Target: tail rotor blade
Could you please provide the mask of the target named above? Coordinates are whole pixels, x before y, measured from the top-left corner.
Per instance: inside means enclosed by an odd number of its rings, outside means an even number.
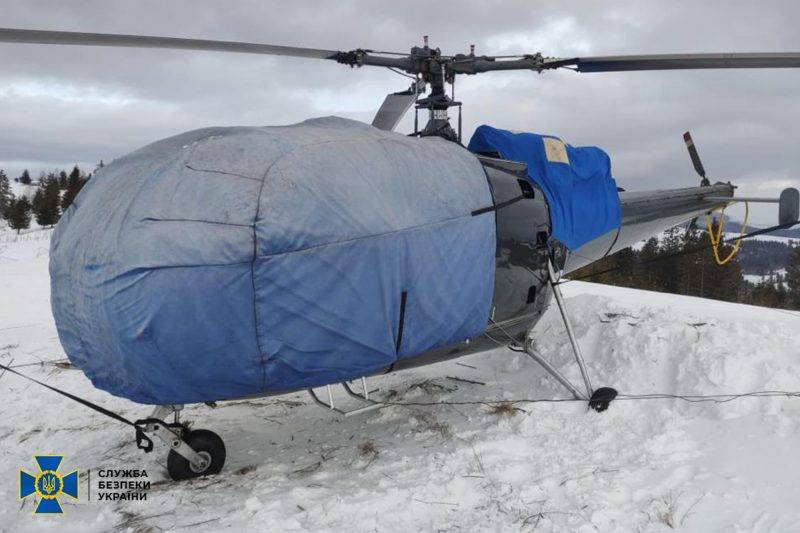
[[[705,170],[700,159],[692,138],[690,132],[686,131],[683,135],[684,140],[692,162],[695,170],[702,178],[706,178]]]
[[[701,178],[701,185],[706,186],[710,184],[709,180],[707,178],[706,173],[692,138],[690,132],[686,131],[683,136],[683,137],[693,165],[695,170]]]

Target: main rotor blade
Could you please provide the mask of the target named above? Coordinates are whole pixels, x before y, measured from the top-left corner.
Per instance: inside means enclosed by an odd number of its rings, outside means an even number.
[[[475,74],[483,72],[507,70],[527,70],[540,71],[567,67],[582,72],[640,71],[653,70],[698,69],[743,68],[800,68],[800,53],[731,53],[709,54],[666,54],[644,55],[606,56],[563,58],[546,58],[538,54],[521,56],[517,58],[496,58],[489,56],[473,57],[455,55],[448,68],[457,74]]]
[[[95,46],[195,50],[273,55],[336,60],[341,52],[329,50],[240,42],[176,38],[150,36],[52,31],[0,28],[0,43],[18,43]]]
[[[579,72],[602,72],[625,71],[693,69],[750,68],[800,68],[800,53],[790,52],[788,53],[722,53],[700,54],[668,54],[580,57],[568,59],[544,60],[543,69],[574,66]]]

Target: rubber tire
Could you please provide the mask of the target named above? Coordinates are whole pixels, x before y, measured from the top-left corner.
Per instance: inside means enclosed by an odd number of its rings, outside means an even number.
[[[611,402],[617,397],[618,393],[616,389],[609,387],[601,387],[593,392],[589,402],[589,407],[597,412],[602,412],[608,409]]]
[[[205,470],[201,472],[195,472],[190,466],[189,462],[175,451],[171,449],[168,455],[167,467],[170,477],[176,481],[185,480],[210,475],[218,474],[223,468],[226,458],[226,451],[224,443],[221,437],[210,430],[199,429],[190,431],[184,435],[183,440],[193,449],[197,452],[206,452],[210,455],[211,461]]]

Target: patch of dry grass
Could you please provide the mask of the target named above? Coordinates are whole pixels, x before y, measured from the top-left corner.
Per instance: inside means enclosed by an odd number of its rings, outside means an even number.
[[[488,410],[489,414],[495,415],[501,417],[512,417],[516,415],[521,412],[527,412],[511,403],[499,403],[490,405]]]
[[[361,443],[358,447],[359,452],[362,457],[373,457],[377,455],[378,451],[374,441],[369,439]]]
[[[431,413],[417,412],[412,415],[412,419],[418,423],[418,431],[427,431],[437,433],[444,439],[450,439],[453,434],[452,427],[445,422],[439,421],[437,417]]]

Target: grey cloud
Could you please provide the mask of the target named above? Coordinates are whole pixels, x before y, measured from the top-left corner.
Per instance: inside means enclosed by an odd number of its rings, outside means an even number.
[[[385,2],[352,1],[324,2],[97,0],[70,2],[36,0],[0,1],[0,26],[125,33],[249,41],[337,49],[362,47],[403,52],[427,35],[447,53],[463,51],[473,42],[481,53],[542,52],[548,55],[733,51],[800,51],[800,4],[791,1],[706,3],[682,1],[568,2],[496,1],[433,2],[425,1]],[[111,159],[161,137],[208,125],[255,125],[289,123],[328,113],[368,121],[386,93],[407,87],[406,79],[379,69],[351,69],[328,62],[230,54],[14,45],[0,45],[0,166],[16,172],[25,164],[36,172],[58,165]],[[744,194],[776,194],[783,185],[799,181],[798,135],[800,72],[762,70],[599,74],[553,73],[495,73],[458,79],[457,98],[464,101],[465,135],[482,123],[559,135],[574,144],[596,144],[611,153],[616,179],[629,190],[693,185],[697,182],[682,143],[681,132],[691,128],[710,174],[737,182]],[[774,209],[759,206],[756,222],[772,223]],[[409,130],[413,120],[409,114],[400,127]]]

